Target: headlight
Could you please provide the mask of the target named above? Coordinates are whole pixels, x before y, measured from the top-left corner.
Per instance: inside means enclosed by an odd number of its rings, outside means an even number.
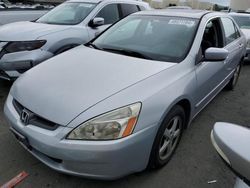
[[[130,105],[107,113],[90,120],[82,124],[73,130],[67,137],[67,139],[80,140],[110,140],[122,138],[128,136],[132,133],[137,122],[141,107],[141,103],[137,103]]]
[[[46,42],[45,40],[37,40],[35,41],[23,41],[15,42],[11,42],[5,47],[5,51],[8,53],[10,53],[22,51],[29,51],[41,48]]]

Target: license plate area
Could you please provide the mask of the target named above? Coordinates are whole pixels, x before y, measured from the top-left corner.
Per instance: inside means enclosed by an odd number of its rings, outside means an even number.
[[[32,147],[29,143],[28,139],[13,128],[11,126],[10,130],[17,140],[25,147],[29,150],[32,150]]]

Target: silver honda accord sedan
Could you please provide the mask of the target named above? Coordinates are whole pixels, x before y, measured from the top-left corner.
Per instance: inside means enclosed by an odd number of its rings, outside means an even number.
[[[25,148],[38,159],[53,169],[68,174],[98,179],[114,179],[149,168],[158,168],[166,164],[174,154],[183,133],[193,119],[224,87],[231,89],[235,87],[240,73],[241,63],[244,58],[246,49],[246,39],[231,17],[225,14],[196,10],[170,10],[158,11],[154,10],[136,13],[127,17],[114,25],[101,35],[84,46],[80,46],[53,58],[28,71],[17,80],[12,87],[4,109],[5,114],[11,126],[10,130]]]

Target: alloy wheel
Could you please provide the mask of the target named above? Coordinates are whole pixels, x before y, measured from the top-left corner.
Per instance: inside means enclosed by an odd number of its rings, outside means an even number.
[[[180,116],[174,116],[171,121],[170,120],[167,126],[161,139],[161,140],[159,148],[159,156],[161,160],[165,160],[166,159],[172,154],[176,147],[180,138],[181,132],[181,130],[182,120]]]

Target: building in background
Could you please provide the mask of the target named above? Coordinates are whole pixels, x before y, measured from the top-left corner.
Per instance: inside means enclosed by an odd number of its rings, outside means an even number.
[[[187,1],[181,0],[183,1],[179,1],[178,5],[184,6],[188,6],[193,8],[194,9],[198,9],[213,10],[214,8],[214,3],[204,1],[194,0],[185,0]]]
[[[151,6],[151,7],[159,9],[167,7],[170,5],[178,5],[179,1],[180,0],[146,0]]]
[[[208,1],[192,0],[147,0],[153,8],[164,8],[170,6],[176,5],[177,6],[188,6],[194,9],[200,9],[213,10],[214,8],[215,3],[208,2],[209,0]]]
[[[250,7],[250,0],[231,0],[230,3],[230,7],[232,10],[245,11],[249,9]]]

